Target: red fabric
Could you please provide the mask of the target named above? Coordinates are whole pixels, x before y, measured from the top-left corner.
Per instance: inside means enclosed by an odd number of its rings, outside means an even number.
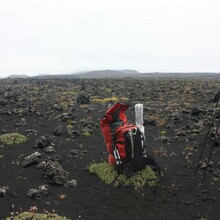
[[[116,130],[117,141],[116,139],[116,145],[118,149],[122,162],[126,159],[126,152],[124,140],[124,133],[129,130],[132,129],[136,128],[136,126],[131,124],[130,125],[126,124],[121,126]],[[115,164],[115,161],[114,162]]]
[[[117,103],[108,109],[104,117],[101,119],[100,124],[101,129],[103,134],[103,136],[109,155],[108,159],[110,164],[114,165],[115,163],[115,159],[114,159],[112,146],[113,142],[113,133],[117,134],[117,141],[121,140],[122,142],[124,139],[120,131],[121,129],[127,126],[127,118],[124,112],[129,108],[129,106],[125,104],[119,103]],[[116,143],[117,146],[122,160],[126,158],[126,155],[125,148],[124,144]],[[110,124],[115,122],[119,122],[121,121],[123,125],[119,126],[115,131],[112,131]],[[114,116],[117,112],[117,117],[114,117]],[[113,120],[118,119],[115,121]]]

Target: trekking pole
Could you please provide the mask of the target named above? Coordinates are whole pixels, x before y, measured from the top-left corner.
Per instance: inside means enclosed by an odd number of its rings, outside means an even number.
[[[209,155],[207,162],[207,164],[203,177],[202,182],[203,184],[206,175],[207,169],[207,168],[209,164],[213,149],[214,144],[212,144],[211,147]],[[214,141],[218,133],[220,121],[219,119],[218,122],[214,136]]]
[[[210,125],[207,132],[205,140],[203,144],[201,152],[199,158],[194,174],[194,178],[195,177],[199,166],[199,162],[200,162],[205,148],[208,137],[210,133],[210,130],[213,124],[215,117],[215,110],[217,109],[220,97],[220,91],[218,91],[213,100],[214,103],[216,103],[215,109],[213,115]]]

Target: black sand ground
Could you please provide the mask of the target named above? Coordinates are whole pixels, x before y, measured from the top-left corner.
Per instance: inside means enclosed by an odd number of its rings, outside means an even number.
[[[88,80],[4,80],[0,81],[0,135],[5,133],[18,132],[28,137],[28,141],[22,144],[14,145],[0,145],[0,187],[8,186],[10,192],[4,197],[0,197],[0,219],[4,219],[9,216],[11,211],[28,210],[33,206],[37,206],[39,212],[46,210],[50,211],[55,210],[59,215],[63,215],[71,219],[177,219],[220,219],[220,184],[218,176],[219,168],[220,147],[216,144],[212,158],[214,174],[208,171],[204,184],[200,184],[203,172],[200,168],[196,178],[192,178],[201,148],[198,144],[203,142],[213,111],[211,100],[220,87],[220,81],[214,80],[203,80],[147,79]],[[149,119],[146,128],[146,137],[149,151],[159,163],[165,175],[157,187],[136,190],[131,187],[116,187],[105,185],[96,176],[89,173],[87,167],[93,161],[99,162],[106,159],[106,151],[100,128],[91,126],[91,137],[85,137],[82,131],[86,126],[85,122],[91,121],[98,124],[106,109],[113,102],[101,103],[94,99],[114,97],[128,98],[126,102],[133,106],[126,112],[130,121],[134,121],[134,104],[140,102],[145,105],[145,118]],[[27,197],[28,190],[45,184],[42,174],[42,170],[36,168],[36,164],[26,169],[21,166],[24,157],[36,151],[33,147],[39,137],[46,134],[52,135],[56,146],[56,154],[61,156],[60,163],[64,169],[70,173],[70,179],[77,179],[77,187],[52,186],[48,185],[48,195],[39,199],[31,199]],[[76,99],[79,92],[90,96],[91,103],[87,105],[77,104]],[[60,114],[73,110],[74,118],[63,122]],[[58,125],[63,125],[63,134],[59,136],[53,136],[53,132]],[[71,129],[82,133],[79,137],[74,133],[68,134],[68,125],[72,125]],[[71,149],[77,150],[77,158],[72,158],[68,156]],[[44,158],[50,155],[40,151]],[[212,145],[209,140],[208,146]],[[205,156],[209,155],[207,150]]]

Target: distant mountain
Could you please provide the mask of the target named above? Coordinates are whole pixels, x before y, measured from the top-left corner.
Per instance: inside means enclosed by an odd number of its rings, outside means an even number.
[[[39,79],[55,79],[59,78],[57,79],[64,78],[76,78],[75,76],[85,73],[85,71],[81,71],[79,72],[72,73],[66,74],[44,74],[33,76],[30,78]]]
[[[185,79],[189,78],[196,79],[202,78],[200,79],[220,79],[220,73],[216,73],[200,72],[194,72],[190,73],[188,72],[186,73],[182,72],[173,73],[175,72],[170,73],[164,72],[155,72],[151,73],[142,73],[136,77],[151,78],[176,78]]]
[[[30,77],[26,75],[11,75],[6,78],[15,79],[26,79]]]
[[[33,76],[30,78],[37,79],[53,79],[68,78],[74,78],[72,74],[59,74],[55,75],[54,73],[54,75],[50,74],[46,75],[47,74],[43,75],[39,75]]]
[[[79,72],[70,74],[46,75],[40,75],[34,76],[31,78],[42,79],[61,78],[118,78],[129,77],[133,77],[140,73],[139,72],[135,70],[126,69],[124,70],[100,70]]]
[[[141,73],[136,70],[129,69],[125,69],[123,70],[118,70],[121,72],[127,74],[139,74]]]
[[[128,77],[135,78],[164,78],[185,79],[215,79],[220,80],[220,73],[196,72],[189,73],[179,72],[174,72],[170,73],[166,72],[141,73],[135,70],[127,69],[123,69],[125,70],[100,70],[88,71],[66,74],[49,75],[43,74],[45,75],[39,75],[30,77],[26,75],[11,75],[5,79],[29,79],[27,78],[34,79],[68,79],[87,78],[124,78]]]
[[[137,71],[135,70],[131,70],[127,69],[129,70],[99,70],[91,71],[83,73],[77,74],[74,76],[77,78],[117,78],[130,77],[134,77],[139,74],[141,74]]]

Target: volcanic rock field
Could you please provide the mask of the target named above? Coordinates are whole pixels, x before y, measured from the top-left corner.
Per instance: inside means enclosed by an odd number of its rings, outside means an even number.
[[[220,80],[204,79],[146,78],[127,78],[120,79],[0,79],[0,219],[13,216],[17,213],[35,208],[39,212],[53,212],[72,220],[83,219],[109,220],[125,219],[162,220],[209,219],[216,220],[220,219],[220,132],[214,135],[220,115],[220,110],[212,100],[220,88]],[[159,180],[158,185],[151,187],[136,188],[132,186],[115,186],[106,184],[87,170],[91,163],[106,162],[108,154],[103,139],[99,124],[107,109],[117,102],[127,103],[130,107],[126,113],[130,123],[134,123],[134,105],[141,102],[144,106],[145,132],[148,152],[158,163],[163,173]],[[209,127],[210,132],[195,178],[194,174],[201,150]],[[211,147],[213,149],[209,164],[207,160]],[[202,179],[206,169],[204,183]]]

